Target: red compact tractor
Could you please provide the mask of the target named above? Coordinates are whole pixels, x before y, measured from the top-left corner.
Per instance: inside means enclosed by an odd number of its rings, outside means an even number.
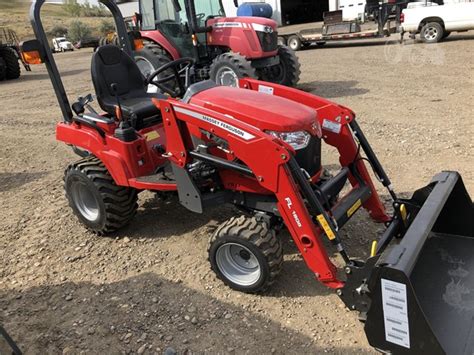
[[[142,37],[146,41],[144,47],[134,53],[138,65],[145,77],[169,60],[174,60],[184,57],[192,57],[195,62],[193,67],[197,81],[211,79],[221,85],[237,86],[239,78],[249,77],[294,87],[299,80],[300,65],[294,52],[285,46],[279,46],[277,42],[277,24],[274,20],[257,17],[226,17],[221,0],[200,1],[190,0],[139,0],[140,13],[138,22]]]
[[[137,209],[137,194],[144,190],[177,195],[181,204],[193,212],[201,213],[211,206],[233,204],[242,211],[242,216],[232,218],[222,224],[210,239],[209,260],[216,275],[231,288],[245,292],[262,292],[274,283],[282,265],[282,244],[277,232],[283,228],[288,230],[306,263],[320,282],[335,290],[348,308],[359,312],[370,344],[381,351],[402,354],[471,354],[474,349],[473,317],[474,273],[473,205],[458,172],[442,172],[409,199],[399,198],[351,110],[328,100],[288,87],[247,78],[238,80],[239,87],[217,86],[213,81],[202,81],[192,84],[193,58],[181,58],[168,63],[151,73],[146,82],[131,55],[133,49],[119,10],[112,0],[100,0],[112,11],[122,46],[101,46],[92,57],[92,79],[102,113],[98,113],[88,104],[93,97],[89,95],[70,105],[40,20],[40,9],[45,0],[38,0],[32,4],[32,23],[37,39],[23,43],[23,55],[31,63],[46,63],[64,117],[55,130],[57,139],[71,146],[84,157],[68,166],[65,172],[66,196],[75,214],[86,227],[99,234],[110,233],[130,223]],[[374,221],[385,224],[385,230],[372,245],[371,256],[365,261],[354,258],[344,246],[341,230],[361,208],[365,208]],[[321,145],[323,141],[339,150],[341,170],[329,178],[321,165]],[[393,212],[387,212],[370,177],[367,166],[371,168],[391,198]],[[340,275],[328,255],[328,248],[338,253],[345,264]],[[149,94],[146,89],[151,83],[167,93]],[[170,80],[178,81],[178,90],[172,90],[163,85]],[[325,246],[322,239],[326,237],[333,246]],[[174,75],[161,75],[170,70]]]

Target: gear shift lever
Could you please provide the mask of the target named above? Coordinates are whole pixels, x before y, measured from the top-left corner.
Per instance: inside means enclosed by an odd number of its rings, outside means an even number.
[[[126,142],[130,142],[136,140],[137,138],[136,130],[130,126],[128,118],[124,117],[122,108],[120,100],[118,93],[118,85],[115,83],[111,83],[110,87],[117,101],[116,112],[117,119],[121,120],[120,121],[119,126],[115,129],[114,136],[119,139]]]

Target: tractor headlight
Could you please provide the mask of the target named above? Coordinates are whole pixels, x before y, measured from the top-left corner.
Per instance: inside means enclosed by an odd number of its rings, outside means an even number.
[[[286,132],[267,131],[265,132],[275,137],[280,139],[291,146],[296,150],[303,149],[307,147],[310,141],[311,136],[309,133],[304,131]]]

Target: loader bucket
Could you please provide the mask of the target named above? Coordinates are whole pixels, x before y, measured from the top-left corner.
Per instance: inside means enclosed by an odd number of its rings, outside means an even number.
[[[474,215],[473,204],[459,174],[454,172],[443,172],[436,176],[430,185],[415,192],[411,201],[422,205],[399,244],[387,249],[379,258],[369,280],[371,305],[366,317],[365,330],[370,344],[381,351],[396,354],[474,354]]]

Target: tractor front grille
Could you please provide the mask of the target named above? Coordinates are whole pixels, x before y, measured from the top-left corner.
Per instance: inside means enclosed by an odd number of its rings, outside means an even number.
[[[320,170],[321,166],[321,141],[319,138],[312,136],[310,141],[307,147],[296,152],[296,159],[300,167],[304,169],[312,176],[316,174]]]
[[[256,31],[261,47],[264,52],[268,52],[277,50],[277,41],[278,35],[276,31],[271,32],[271,33],[259,31]]]

